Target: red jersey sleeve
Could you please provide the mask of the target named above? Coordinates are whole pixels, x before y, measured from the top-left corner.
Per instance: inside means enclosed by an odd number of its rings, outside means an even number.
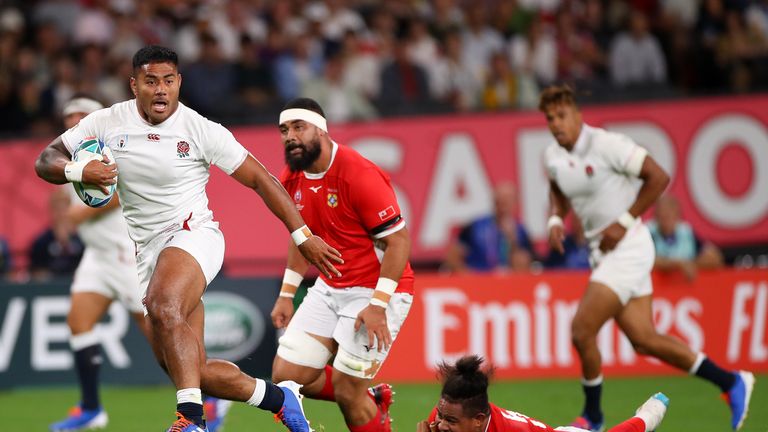
[[[402,222],[399,206],[393,189],[387,176],[381,171],[375,168],[369,168],[362,171],[353,179],[354,183],[351,189],[351,197],[354,208],[366,230],[374,236],[397,225]]]
[[[427,419],[428,423],[431,423],[435,421],[437,414],[437,407],[434,407]]]

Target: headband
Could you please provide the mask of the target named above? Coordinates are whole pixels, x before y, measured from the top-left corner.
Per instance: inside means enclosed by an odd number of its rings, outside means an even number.
[[[325,118],[321,115],[311,110],[300,108],[290,108],[282,111],[279,117],[279,126],[288,121],[297,120],[302,120],[312,124],[326,132],[327,132],[327,123]]]

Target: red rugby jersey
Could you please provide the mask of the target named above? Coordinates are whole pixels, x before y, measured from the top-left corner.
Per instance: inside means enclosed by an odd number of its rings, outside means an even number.
[[[304,220],[313,233],[322,237],[328,244],[341,252],[344,264],[333,264],[343,275],[328,280],[323,274],[319,275],[329,286],[340,288],[357,286],[375,288],[380,273],[380,262],[374,247],[374,239],[383,237],[403,227],[405,223],[401,218],[400,209],[388,176],[377,166],[352,149],[334,143],[335,153],[330,168],[324,174],[314,174],[302,172],[292,172],[286,167],[281,176],[281,182],[294,201]],[[398,285],[396,292],[413,293],[413,270],[408,262]]]
[[[519,413],[500,408],[492,403],[489,403],[490,407],[490,421],[487,428],[484,432],[533,432],[554,431],[554,429],[542,422]],[[437,407],[435,407],[429,415],[428,422],[434,422],[437,415]]]

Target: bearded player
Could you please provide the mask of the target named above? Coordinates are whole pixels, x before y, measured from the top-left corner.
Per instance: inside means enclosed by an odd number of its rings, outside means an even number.
[[[272,312],[273,323],[278,328],[288,327],[281,338],[273,368],[273,380],[292,380],[304,385],[302,392],[307,397],[336,401],[350,430],[354,432],[390,431],[388,410],[391,399],[391,389],[386,383],[369,390],[372,380],[384,361],[411,307],[414,277],[409,263],[410,239],[388,176],[378,167],[350,148],[342,146],[331,139],[322,108],[313,99],[300,98],[289,102],[280,114],[279,128],[287,165],[281,180],[310,229],[323,237],[344,256],[344,263],[337,265],[342,277],[320,276],[294,315],[293,297],[309,265],[291,244],[281,291]],[[333,356],[332,368],[327,364]]]

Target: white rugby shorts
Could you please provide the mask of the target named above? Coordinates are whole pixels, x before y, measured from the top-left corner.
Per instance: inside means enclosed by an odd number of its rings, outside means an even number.
[[[142,312],[141,293],[139,285],[134,247],[132,243],[112,249],[106,250],[87,247],[76,270],[71,288],[71,293],[84,292],[90,292],[99,294],[111,299],[119,301],[131,312]]]
[[[643,223],[638,223],[626,232],[624,237],[620,240],[615,249],[605,254],[598,249],[599,239],[591,242],[593,269],[589,280],[608,286],[615,292],[624,306],[630,299],[650,295],[653,291],[651,273],[655,258],[655,251],[653,241],[648,229]]]
[[[225,243],[223,235],[219,229],[217,222],[208,222],[203,225],[194,227],[190,230],[181,229],[167,233],[160,234],[143,246],[139,247],[136,259],[140,286],[140,297],[142,301],[146,296],[148,286],[156,266],[157,260],[163,249],[170,247],[176,247],[188,252],[197,262],[205,275],[206,285],[210,283],[219,272],[223,262]],[[185,269],[182,271],[191,271],[191,269]]]
[[[389,353],[389,349],[379,352],[374,339],[374,346],[368,346],[369,340],[364,325],[356,332],[354,326],[358,313],[369,304],[373,289],[364,287],[332,288],[319,277],[315,284],[308,292],[289,324],[290,328],[327,338],[332,338],[338,343],[339,348],[355,356],[382,365]],[[393,344],[410,310],[413,300],[412,294],[396,292],[390,299],[386,312],[387,322]],[[366,378],[374,378],[376,372]]]

